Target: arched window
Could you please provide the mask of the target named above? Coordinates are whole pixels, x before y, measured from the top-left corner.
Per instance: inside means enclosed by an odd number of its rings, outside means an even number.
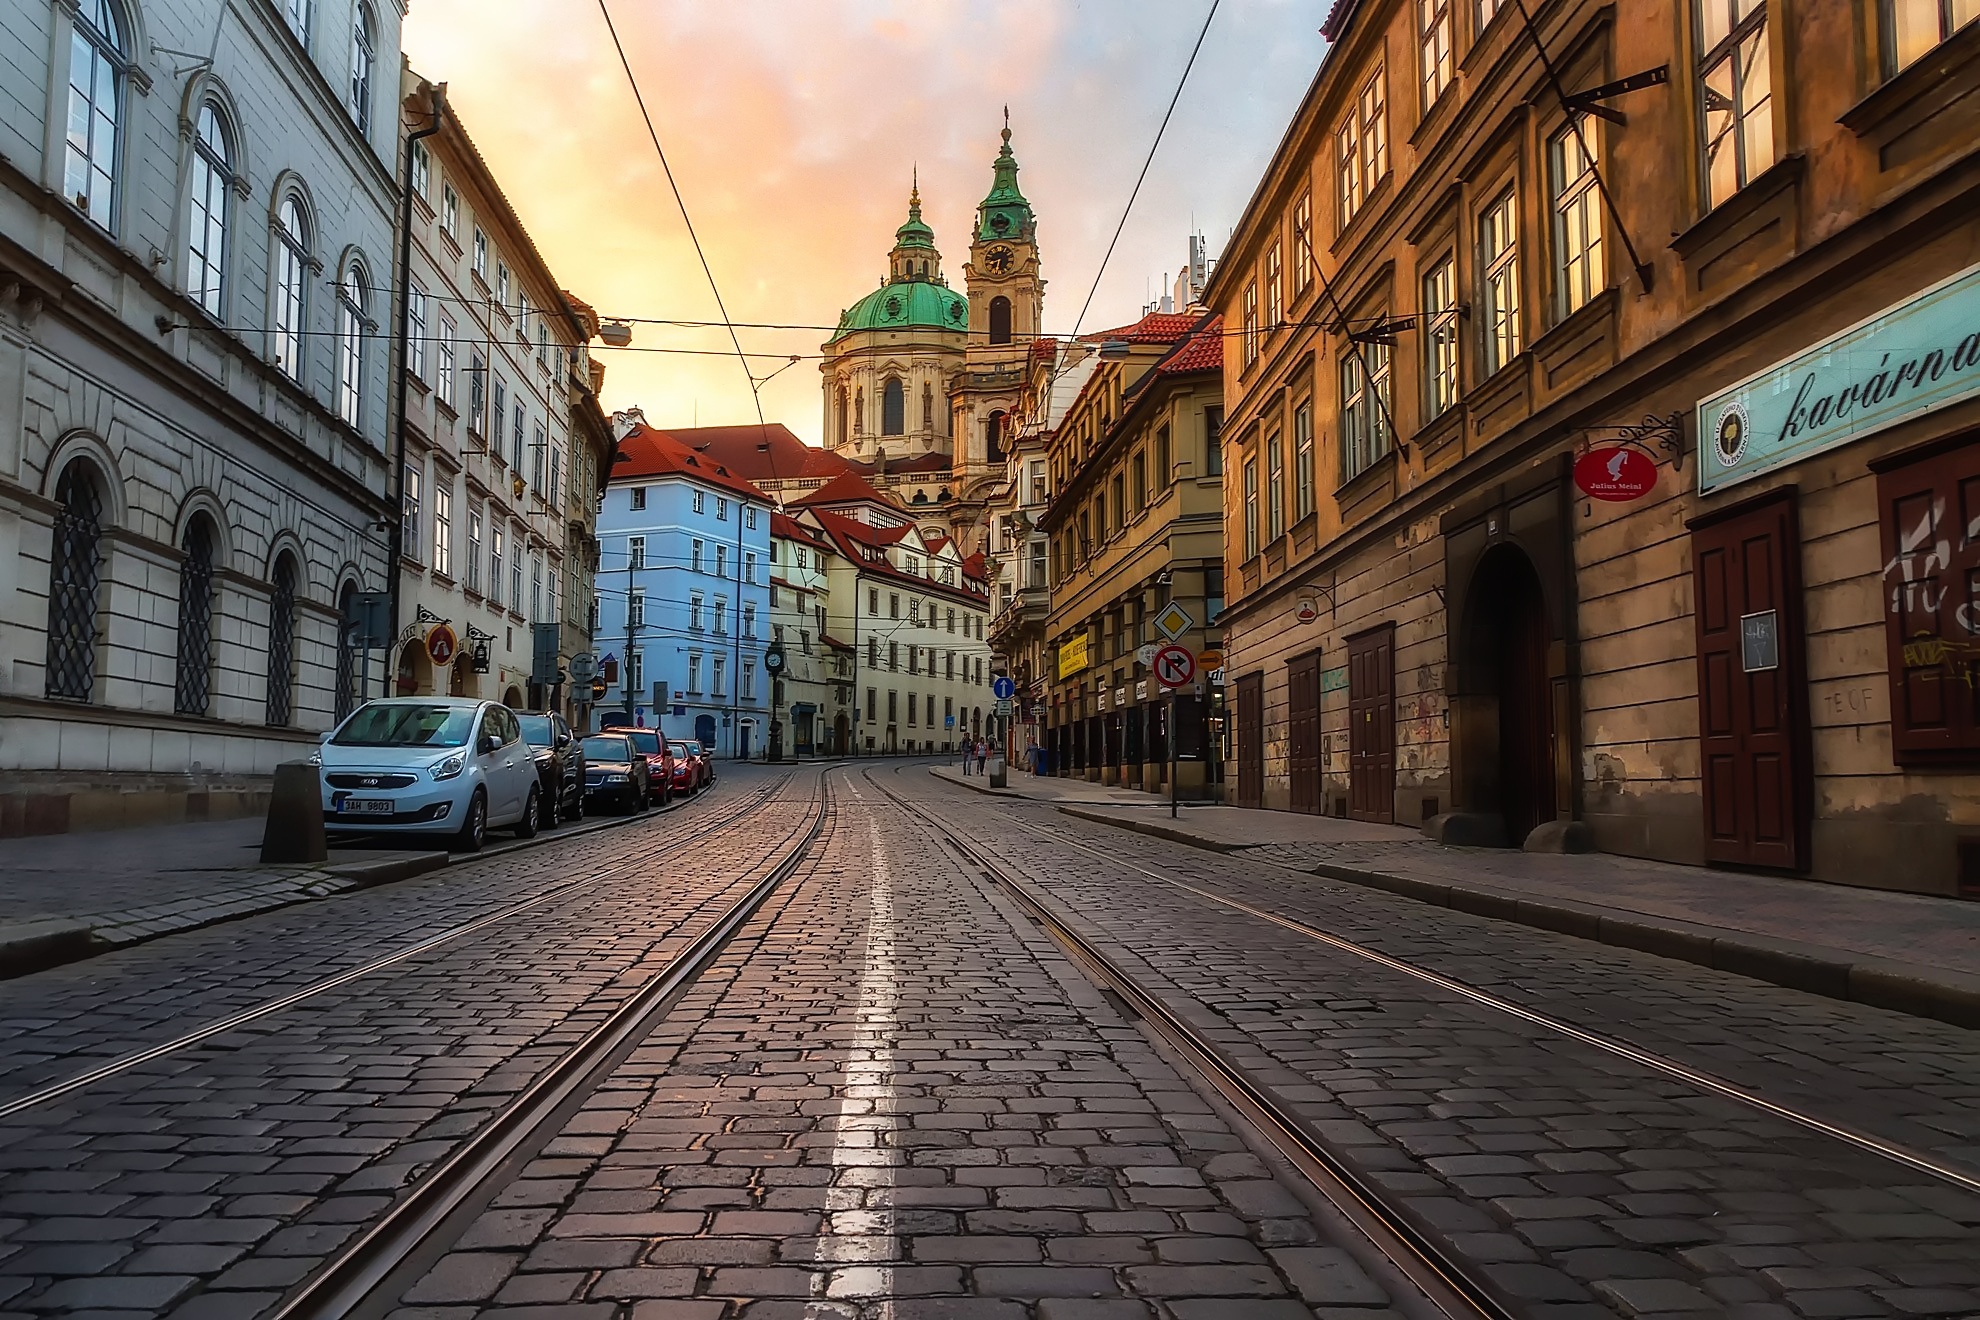
[[[373,97],[373,82],[377,59],[376,26],[370,3],[360,3],[357,7],[353,30],[351,105],[352,116],[361,135],[368,135]]]
[[[211,519],[202,513],[189,520],[181,546],[184,556],[180,579],[175,709],[179,714],[206,715],[211,691],[215,535]]]
[[[340,722],[351,713],[355,705],[357,685],[357,666],[359,653],[355,644],[360,626],[355,618],[357,585],[348,581],[339,594],[339,628],[333,694],[335,718]]]
[[[935,427],[935,420],[934,399],[932,385],[924,383],[922,394],[922,430],[932,432]]]
[[[290,196],[284,199],[279,208],[275,260],[276,276],[273,294],[274,359],[277,367],[294,380],[302,381],[304,331],[307,313],[307,274],[310,236],[306,217],[297,198]]]
[[[357,263],[353,261],[339,287],[337,359],[337,406],[339,415],[349,426],[358,427],[362,414],[363,339],[368,301],[368,288],[365,274]]]
[[[1003,446],[1006,415],[1003,411],[992,412],[986,422],[986,442],[985,459],[986,463],[994,464],[1003,461]]]
[[[106,230],[112,222],[127,61],[123,24],[111,0],[82,0],[77,4],[71,39],[64,191],[67,200]]]
[[[293,673],[297,578],[297,567],[294,555],[285,551],[277,559],[270,602],[267,677],[266,723],[273,728],[290,725],[293,712]]]
[[[287,20],[297,38],[307,48],[308,42],[312,5],[310,0],[282,0]]]
[[[1008,298],[1001,295],[992,298],[989,309],[989,342],[993,345],[1009,344],[1012,340],[1012,307]]]
[[[190,183],[188,294],[213,317],[221,317],[230,191],[233,181],[232,154],[227,128],[215,103],[204,102],[199,109]]]
[[[884,383],[883,396],[882,434],[890,436],[905,434],[905,419],[904,384],[898,377],[891,377]]]
[[[58,507],[53,523],[50,562],[49,613],[45,689],[47,696],[87,702],[92,697],[100,568],[99,545],[104,495],[95,468],[85,460],[75,458],[64,468],[54,493]]]

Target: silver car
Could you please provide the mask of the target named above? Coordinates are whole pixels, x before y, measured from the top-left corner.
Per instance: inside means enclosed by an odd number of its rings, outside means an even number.
[[[524,839],[536,833],[540,789],[536,763],[514,713],[497,702],[459,698],[411,697],[378,699],[363,705],[324,738],[318,753],[326,831],[344,833],[450,834],[457,850],[478,851],[490,826],[507,826]]]

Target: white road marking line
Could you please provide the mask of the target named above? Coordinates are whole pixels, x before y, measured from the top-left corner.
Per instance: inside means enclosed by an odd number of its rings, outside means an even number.
[[[895,921],[891,891],[891,874],[876,817],[868,819],[871,848],[871,894],[854,1034],[844,1067],[840,1124],[829,1159],[835,1171],[853,1168],[881,1169],[867,1192],[891,1193],[894,1150],[884,1139],[898,1128],[897,1095],[892,1082],[900,998],[895,957]],[[879,1301],[877,1320],[893,1320],[892,1265],[876,1262],[899,1262],[902,1250],[891,1205],[856,1210],[858,1195],[835,1185],[828,1194],[828,1228],[817,1244],[817,1261],[852,1266],[832,1271],[826,1284],[829,1297],[854,1302],[866,1298]],[[806,1320],[833,1320],[848,1313],[842,1306],[814,1302],[806,1309]]]

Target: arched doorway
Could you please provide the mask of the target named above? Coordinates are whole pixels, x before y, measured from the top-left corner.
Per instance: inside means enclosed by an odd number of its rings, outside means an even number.
[[[524,695],[518,686],[511,685],[504,693],[503,704],[509,708],[518,710],[523,709]]]
[[[716,721],[712,714],[697,715],[695,722],[695,738],[712,752],[715,746]]]
[[[456,659],[451,668],[449,688],[449,695],[457,697],[472,697],[476,695],[476,683],[473,668],[473,657],[464,650]]]
[[[1466,759],[1478,810],[1496,809],[1505,822],[1508,844],[1519,847],[1533,828],[1556,817],[1553,706],[1548,656],[1550,636],[1544,592],[1532,562],[1519,547],[1503,543],[1487,552],[1478,565],[1467,599],[1463,643],[1466,686],[1476,697],[1465,714]]]
[[[430,694],[434,691],[432,668],[423,641],[415,639],[402,648],[396,671],[395,694],[401,696]]]
[[[847,755],[851,749],[849,720],[846,714],[842,712],[835,717],[833,728],[833,740],[829,752],[838,755]]]

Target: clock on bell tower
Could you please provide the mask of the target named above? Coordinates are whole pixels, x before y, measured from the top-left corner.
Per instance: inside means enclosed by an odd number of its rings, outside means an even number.
[[[1028,345],[1041,331],[1043,286],[1036,241],[1036,216],[1017,183],[1018,164],[1013,153],[1007,107],[1000,151],[993,165],[993,186],[979,207],[965,274],[970,313],[970,350],[981,357],[981,350]]]

